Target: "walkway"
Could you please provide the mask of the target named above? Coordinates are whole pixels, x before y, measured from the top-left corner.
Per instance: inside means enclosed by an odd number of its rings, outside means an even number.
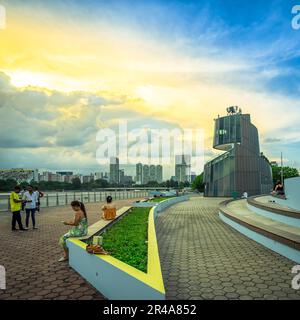
[[[15,232],[11,232],[11,214],[2,212],[0,216],[0,265],[5,265],[7,276],[7,291],[0,290],[0,300],[5,299],[31,299],[35,300],[44,299],[56,299],[60,300],[73,299],[79,300],[104,299],[104,297],[100,294],[91,286],[78,274],[65,263],[61,263],[57,261],[61,254],[61,249],[58,245],[59,236],[67,232],[70,227],[66,226],[61,223],[62,220],[70,220],[74,217],[70,206],[62,206],[64,207],[48,208],[42,209],[41,213],[37,215],[37,220],[38,230],[30,230],[26,232],[19,231]],[[90,224],[95,223],[99,218],[102,203],[86,204]],[[118,209],[124,206],[130,205],[135,199],[121,200],[115,202]]]
[[[194,197],[189,201],[178,204],[167,209],[159,215],[156,223],[158,240],[163,274],[168,299],[300,299],[300,290],[297,291],[291,288],[292,275],[291,270],[295,263],[271,251],[242,235],[221,221],[218,216],[218,203],[223,199],[218,199]]]

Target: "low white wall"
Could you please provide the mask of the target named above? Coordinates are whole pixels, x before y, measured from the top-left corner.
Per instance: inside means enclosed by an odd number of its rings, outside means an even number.
[[[282,199],[275,199],[276,202],[282,205],[287,206],[293,209],[300,211],[300,177],[295,177],[293,178],[285,179],[284,182],[285,190],[286,200]]]
[[[125,263],[118,261],[118,263],[111,263],[106,261],[99,256],[88,254],[85,249],[85,244],[73,238],[67,241],[70,259],[69,262],[70,266],[75,270],[94,287],[108,299],[119,300],[165,300],[165,294],[164,290],[160,291],[150,286],[147,282],[147,274],[142,275],[140,271],[129,266],[121,267]],[[168,199],[156,204],[153,208],[154,221],[159,212],[172,205],[179,202],[188,200],[189,196],[179,196],[179,197]],[[157,272],[161,272],[159,267]],[[140,280],[145,278],[145,281]]]

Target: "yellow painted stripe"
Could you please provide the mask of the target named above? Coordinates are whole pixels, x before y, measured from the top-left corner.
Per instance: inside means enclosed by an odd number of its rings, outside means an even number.
[[[149,213],[148,224],[148,251],[147,274],[109,255],[95,255],[96,257],[105,261],[125,272],[155,289],[160,292],[165,294],[165,290],[163,280],[161,269],[155,228],[154,213],[154,207],[152,207]],[[85,250],[86,248],[86,243],[78,239],[74,238],[70,238],[69,241],[77,245]]]

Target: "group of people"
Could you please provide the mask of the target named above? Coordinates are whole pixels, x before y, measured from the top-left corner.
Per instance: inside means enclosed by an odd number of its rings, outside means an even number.
[[[37,229],[35,215],[36,211],[40,212],[40,198],[43,197],[43,192],[39,191],[37,187],[33,187],[32,185],[28,185],[26,190],[24,187],[23,189],[19,186],[15,186],[14,191],[11,192],[10,197],[10,207],[12,214],[12,231],[18,231],[16,230],[27,231],[29,227],[30,216],[31,217],[33,229]],[[23,226],[22,221],[21,211],[25,211],[26,215],[25,222],[25,227]],[[19,229],[15,228],[18,223]]]
[[[10,197],[10,207],[12,214],[12,231],[18,231],[16,230],[27,231],[29,228],[29,222],[31,217],[33,230],[37,229],[36,224],[35,213],[40,211],[40,198],[43,197],[43,193],[36,187],[35,188],[31,185],[27,185],[27,190],[23,189],[19,186],[15,186],[14,191],[11,192]],[[71,237],[82,237],[88,234],[88,221],[87,212],[84,204],[81,201],[75,200],[71,202],[71,206],[74,212],[74,219],[68,222],[62,221],[65,225],[73,226],[67,233],[60,237],[59,242],[64,251],[64,255],[58,261],[64,261],[68,260],[68,249],[66,244],[66,240]],[[106,203],[102,208],[102,214],[100,218],[106,220],[113,220],[116,216],[116,208],[112,201],[113,200],[111,196],[107,196]],[[21,212],[25,210],[26,214],[25,227],[23,226]],[[16,228],[16,224],[18,224],[19,229]]]
[[[88,221],[87,212],[84,204],[81,201],[75,200],[71,202],[71,206],[74,212],[74,219],[68,222],[62,221],[65,225],[73,226],[67,233],[60,237],[59,243],[63,249],[64,255],[57,261],[62,262],[68,260],[68,248],[66,242],[68,238],[78,237],[82,237],[87,235],[88,231]],[[100,218],[106,220],[111,220],[115,219],[116,215],[116,208],[112,202],[113,198],[109,195],[106,199],[106,205],[102,206],[102,214]]]

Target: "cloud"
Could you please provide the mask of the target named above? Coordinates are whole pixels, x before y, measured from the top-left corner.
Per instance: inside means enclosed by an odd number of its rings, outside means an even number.
[[[98,127],[97,122],[98,115],[100,115],[102,106],[110,104],[120,103],[120,101],[106,98],[94,93],[78,92],[65,93],[57,91],[53,91],[42,88],[36,88],[32,87],[20,88],[13,87],[10,83],[9,77],[4,73],[0,73],[0,116],[1,120],[0,135],[0,147],[9,149],[14,148],[32,148],[64,146],[67,147],[75,147],[83,144],[96,133]]]
[[[267,138],[263,139],[263,142],[266,143],[277,143],[282,141],[282,139],[278,138]]]

